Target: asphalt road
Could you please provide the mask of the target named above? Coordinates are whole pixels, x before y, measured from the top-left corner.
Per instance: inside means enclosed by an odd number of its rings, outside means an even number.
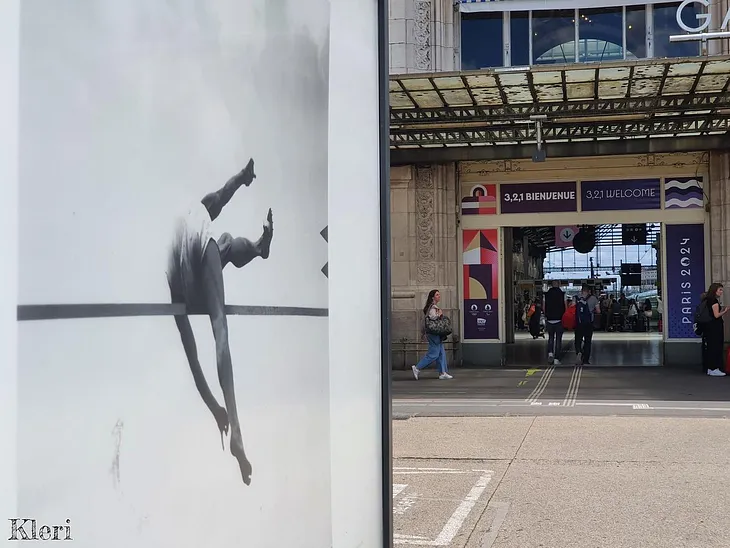
[[[657,367],[606,368],[602,367],[546,367],[541,368],[455,369],[451,371],[455,379],[445,381],[437,380],[435,372],[426,370],[418,381],[414,380],[410,372],[394,372],[393,387],[393,413],[396,418],[416,416],[585,415],[599,416],[610,415],[696,417],[730,417],[730,376],[722,378],[709,377],[698,372]]]

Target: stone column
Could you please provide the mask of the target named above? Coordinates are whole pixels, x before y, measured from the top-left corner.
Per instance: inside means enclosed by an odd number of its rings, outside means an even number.
[[[729,28],[723,29],[720,28],[726,15],[730,9],[730,0],[714,0],[709,8],[713,23],[708,31],[730,30]],[[730,50],[730,39],[718,40],[708,41],[708,51],[709,55],[716,55],[727,54]]]
[[[709,164],[710,170],[710,243],[711,265],[711,282],[721,282],[730,291],[730,152],[711,152]],[[730,321],[725,321],[725,339],[730,341]],[[730,305],[730,292],[724,297],[724,305]]]
[[[389,0],[390,60],[390,72],[394,74],[449,71],[454,70],[458,66],[455,57],[457,51],[454,28],[455,22],[455,10],[452,0]]]
[[[454,164],[440,165],[401,166],[391,168],[391,221],[393,316],[393,341],[405,338],[410,340],[419,339],[422,322],[422,310],[429,291],[438,288],[442,296],[441,308],[453,319],[456,333],[459,325],[458,280],[458,254],[456,216],[456,168]]]
[[[728,144],[729,151],[710,152],[710,181],[711,233],[710,244],[712,281],[718,281],[727,287],[730,282],[730,144]],[[710,8],[714,23],[710,30],[718,31],[730,7],[730,0],[716,0]],[[718,55],[730,53],[730,39],[708,41],[708,52],[712,55]],[[725,321],[725,341],[730,340],[730,321]],[[730,304],[730,296],[725,298],[725,304]]]

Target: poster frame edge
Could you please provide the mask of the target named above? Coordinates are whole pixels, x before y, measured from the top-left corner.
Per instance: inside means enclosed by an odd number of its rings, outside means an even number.
[[[387,0],[377,0],[377,27],[379,138],[380,248],[380,294],[381,316],[381,438],[382,535],[382,547],[393,548],[392,455],[392,390],[391,385],[392,369],[391,338],[391,289],[390,266],[390,119],[389,92],[389,13]]]

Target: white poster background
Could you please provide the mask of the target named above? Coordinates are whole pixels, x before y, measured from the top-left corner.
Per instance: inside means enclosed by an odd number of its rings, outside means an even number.
[[[17,259],[18,229],[17,194],[18,126],[19,28],[20,0],[3,0],[0,4],[0,232],[3,236],[0,240],[0,328],[0,408],[0,481],[0,519],[16,515],[16,446],[17,332],[16,312],[17,302]],[[0,535],[0,539],[5,539],[4,530]]]
[[[251,187],[240,189],[214,224],[214,231],[258,239],[269,207],[273,208],[274,234],[270,258],[224,271],[227,304],[328,307],[328,283],[320,270],[328,259],[328,246],[319,233],[327,224],[327,83],[329,7],[325,0],[174,1],[27,0],[21,12],[20,85],[20,304],[170,302],[164,271],[175,218],[255,158],[257,178]],[[227,444],[224,452],[215,423],[196,390],[172,316],[20,322],[19,326],[18,447],[18,513],[52,525],[71,520],[74,547],[230,546],[320,548],[331,544],[328,319],[324,318],[229,316],[231,351],[244,444],[253,468],[252,486],[245,486]],[[214,395],[221,401],[210,322],[204,317],[192,318],[202,368]]]

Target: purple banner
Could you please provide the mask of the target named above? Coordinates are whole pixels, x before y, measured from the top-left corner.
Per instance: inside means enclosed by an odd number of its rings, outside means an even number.
[[[582,181],[581,186],[581,211],[601,211],[644,210],[661,209],[660,179],[637,179],[635,180],[603,181]]]
[[[577,212],[576,182],[558,182],[556,183],[500,184],[499,188],[500,194],[501,213],[534,213],[557,212]]]
[[[693,328],[695,310],[700,301],[700,295],[705,289],[705,273],[704,228],[703,224],[693,224],[689,225],[666,225],[666,254],[664,264],[667,279],[666,296],[667,300],[664,307],[664,325],[669,339],[685,339],[696,338]]]
[[[498,300],[471,299],[464,300],[464,340],[472,340],[499,339]]]

